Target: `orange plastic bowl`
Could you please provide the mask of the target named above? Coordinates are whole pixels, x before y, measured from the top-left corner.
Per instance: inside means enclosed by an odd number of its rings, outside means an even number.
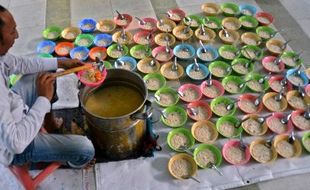
[[[55,48],[55,51],[58,56],[65,57],[69,55],[70,51],[74,48],[74,44],[71,42],[61,42],[57,44]]]
[[[90,50],[89,55],[90,59],[94,61],[96,60],[96,57],[99,57],[100,60],[104,60],[107,56],[107,52],[106,48],[102,47],[94,47]]]

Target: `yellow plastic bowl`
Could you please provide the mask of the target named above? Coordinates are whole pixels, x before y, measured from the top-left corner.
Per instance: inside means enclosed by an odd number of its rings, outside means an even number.
[[[116,26],[116,25],[113,20],[101,20],[97,22],[96,27],[97,30],[104,33],[111,33],[115,30]]]
[[[180,26],[176,26],[173,30],[172,32],[174,36],[178,39],[182,41],[184,40],[184,41],[189,39],[193,36],[193,32],[192,29],[189,29],[189,30],[186,34],[183,32],[184,30],[187,26],[183,25],[178,25]]]
[[[201,120],[196,122],[192,125],[191,132],[193,136],[198,142],[205,143],[213,143],[218,137],[218,133],[216,129],[215,124],[209,121],[205,120]],[[203,128],[204,127],[209,128],[212,132],[212,136],[210,140],[205,141],[198,137],[197,137],[196,133],[197,134],[196,130],[199,128]]]
[[[305,112],[305,109],[302,109],[291,104],[289,100],[295,96],[300,97],[301,97],[298,91],[296,90],[292,90],[288,92],[287,91],[286,98],[286,99],[289,105],[295,110],[304,110]],[[306,95],[305,96],[303,99],[305,103],[305,105],[306,105],[310,104],[310,97]]]
[[[287,108],[288,104],[284,96],[282,98],[280,103],[281,103],[280,109],[279,110],[274,108],[275,107],[271,107],[267,105],[266,104],[266,100],[270,98],[274,98],[274,96],[275,96],[279,93],[273,92],[270,92],[266,93],[263,97],[263,103],[264,105],[269,111],[274,112],[281,112],[285,110]]]
[[[266,47],[269,52],[274,55],[278,55],[282,54],[285,49],[286,48],[279,50],[281,51],[276,51],[270,47],[275,46],[276,46],[280,48],[283,46],[284,42],[280,40],[276,39],[271,39],[266,42]]]
[[[61,33],[61,37],[66,40],[70,41],[74,41],[76,37],[80,34],[81,34],[81,30],[77,27],[68,27],[64,29]]]
[[[240,29],[242,25],[241,24],[240,20],[238,18],[234,17],[227,17],[223,19],[222,22],[222,26],[229,30],[236,30]],[[232,28],[231,24],[235,25]]]
[[[273,142],[273,146],[274,146],[276,150],[279,155],[285,158],[289,158],[290,157],[285,157],[285,155],[280,154],[277,148],[277,144],[281,141],[287,141],[289,137],[289,135],[285,134],[281,134],[276,136],[275,137]],[[296,138],[293,145],[295,150],[295,152],[293,156],[294,157],[299,157],[301,155],[302,151],[302,149],[300,141]]]
[[[254,156],[253,151],[253,147],[258,144],[263,144],[263,146],[266,142],[266,140],[262,139],[258,139],[253,141],[250,143],[250,153],[253,159],[255,159],[257,162],[262,163],[269,163],[275,161],[277,158],[277,152],[274,147],[275,146],[272,146],[270,147],[272,152],[272,156],[270,160],[268,161],[263,161],[258,158]]]
[[[201,8],[204,13],[208,16],[215,16],[221,13],[221,10],[219,5],[215,3],[205,3],[201,5]]]
[[[259,136],[263,135],[267,132],[268,128],[267,124],[266,123],[265,121],[261,126],[262,129],[260,133],[256,134],[252,133],[248,130],[249,129],[245,127],[243,123],[241,125],[242,127],[246,132],[247,133],[250,135],[255,136]],[[251,118],[252,119],[256,120],[257,122],[257,119],[259,116],[255,114],[248,114],[250,115],[245,115],[242,120],[244,121]]]
[[[232,44],[239,40],[240,36],[238,32],[233,30],[230,30],[226,29],[227,33],[233,38],[233,40],[229,40],[230,38],[231,37],[227,38],[224,35],[224,30],[220,30],[219,34],[219,38],[221,39],[223,43],[228,44]]]
[[[200,33],[201,29],[199,26],[195,31],[195,34],[196,38],[197,38],[202,41],[208,43],[212,41],[214,41],[215,37],[216,37],[216,33],[213,30],[206,27],[204,27],[206,33],[208,37],[208,39],[207,39]]]
[[[175,44],[176,40],[176,39],[172,34],[168,33],[160,33],[156,35],[154,39],[155,43],[160,46],[167,46],[165,45],[173,46]],[[167,43],[165,39],[165,36],[167,35],[169,39],[168,44]]]
[[[164,32],[172,32],[173,28],[177,27],[176,26],[176,23],[173,21],[169,19],[165,18],[163,19],[162,20],[162,24],[163,22],[162,26],[159,21],[156,23],[157,28],[161,31]],[[166,25],[170,26],[169,27],[169,28],[170,29],[166,30]]]
[[[124,39],[121,38],[122,31],[117,31],[119,32],[115,32],[112,36],[112,39],[114,42],[126,45],[127,44],[131,44],[132,42],[133,36],[129,31],[125,31],[126,38]]]
[[[177,74],[176,76],[172,76],[166,73],[167,70],[171,70],[173,62],[167,62],[163,64],[160,70],[161,74],[166,78],[170,80],[176,80],[182,77],[184,73],[184,69],[179,63],[178,66],[177,68],[178,68],[176,72]]]
[[[259,37],[256,33],[250,32],[246,32],[241,35],[241,39],[242,43],[247,44],[245,45],[258,45],[256,46],[260,45],[262,40],[261,37]],[[255,44],[254,43],[250,43],[247,41],[245,40],[250,39],[251,41],[255,41]]]
[[[145,73],[145,74],[158,72],[160,68],[160,63],[157,61],[155,61],[155,65],[153,66],[150,65],[150,62],[154,59],[150,57],[147,57],[142,59],[137,63],[137,68],[140,72]]]
[[[187,179],[188,179],[196,174],[198,168],[196,163],[192,156],[189,155],[185,153],[179,153],[170,158],[168,164],[168,169],[170,174],[177,179],[182,179],[180,180]],[[177,175],[173,169],[173,165],[176,160],[184,160],[191,164],[191,171],[189,176],[181,176]]]

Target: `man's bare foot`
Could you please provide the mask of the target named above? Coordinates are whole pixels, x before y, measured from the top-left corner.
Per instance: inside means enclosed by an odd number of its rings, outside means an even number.
[[[82,169],[86,169],[87,170],[95,166],[96,162],[96,158],[94,158]]]

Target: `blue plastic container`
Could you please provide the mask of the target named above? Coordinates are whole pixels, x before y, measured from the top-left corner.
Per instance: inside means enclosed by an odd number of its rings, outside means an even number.
[[[84,61],[88,58],[89,54],[89,52],[88,48],[87,48],[83,46],[79,46],[74,48],[70,51],[70,56],[72,59],[76,58],[82,61]]]
[[[37,53],[40,54],[53,54],[53,53],[55,49],[56,43],[50,40],[45,40],[43,41],[42,41],[38,44],[37,49]]]
[[[204,73],[203,76],[198,78],[191,75],[191,72],[196,69],[196,67],[194,63],[191,64],[186,67],[186,72],[187,76],[193,80],[203,80],[207,78],[209,74],[210,73],[208,69],[204,64],[200,63],[198,63],[200,71]]]
[[[211,62],[217,59],[219,56],[218,50],[214,47],[210,45],[204,45],[204,48],[208,51],[206,52],[210,52],[211,53],[213,58],[211,59],[207,59],[202,56],[203,48],[201,47],[198,48],[196,52],[197,57],[201,60],[207,62]]]
[[[130,69],[132,71],[136,70],[137,64],[137,62],[133,57],[129,56],[125,56],[121,57],[116,60],[119,60],[114,62],[114,67],[117,68],[123,68],[120,62],[118,62],[118,61],[129,63],[131,64]]]
[[[112,40],[112,36],[109,34],[100,34],[96,35],[96,36],[94,40],[94,44],[99,47],[104,47],[106,48],[111,45],[113,41]]]
[[[297,73],[297,69],[299,68],[295,68],[287,70],[286,76],[287,80],[288,80],[295,86],[299,86],[298,85],[293,83],[293,82],[289,80],[289,78],[291,75],[296,75]],[[306,72],[301,71],[299,77],[303,80],[303,84],[300,86],[307,86],[305,85],[309,84],[309,79],[308,79],[306,74],[304,73]]]
[[[248,4],[240,4],[239,7],[240,12],[242,15],[255,16],[256,12],[257,12],[257,8],[255,6]],[[251,14],[248,14],[249,11]]]
[[[181,43],[183,44],[179,44],[174,47],[173,51],[174,55],[180,59],[184,60],[188,60],[193,58],[195,55],[195,49],[192,45],[185,43]],[[179,52],[183,50],[183,49],[187,49],[188,53],[189,51],[190,56],[185,58],[184,57],[180,57]]]
[[[96,22],[97,24],[96,20],[95,20],[91,18],[84,18],[86,19],[82,19],[79,23],[79,27],[83,33],[87,33],[94,32],[94,31],[96,28]]]

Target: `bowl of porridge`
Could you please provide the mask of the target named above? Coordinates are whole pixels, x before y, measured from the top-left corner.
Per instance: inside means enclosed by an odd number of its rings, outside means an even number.
[[[293,143],[291,143],[288,141],[289,137],[290,136],[286,134],[282,134],[280,135],[276,135],[273,143],[276,150],[279,155],[285,158],[299,157],[301,155],[302,151],[301,144],[297,137]]]
[[[276,59],[278,58],[274,56],[267,56],[262,59],[262,65],[264,69],[268,72],[277,73],[282,73],[284,71],[285,67],[285,66],[281,59],[280,60],[277,64]]]
[[[238,106],[241,111],[247,114],[252,114],[261,112],[261,111],[263,108],[263,104],[260,100],[260,103],[257,107],[255,104],[255,100],[259,97],[254,95],[253,95],[249,93],[245,94],[243,94],[239,96],[239,101],[237,103]]]
[[[261,124],[258,120],[259,116],[255,114],[247,114],[249,115],[245,115],[242,119],[242,123],[241,125],[245,132],[250,135],[255,136],[259,136],[263,135],[267,132],[268,128],[266,124],[266,122],[262,123]]]
[[[246,147],[244,151],[240,146],[240,141],[235,140],[231,140],[227,142],[226,142],[223,147],[222,150],[222,154],[225,160],[229,163],[233,165],[243,165],[249,162],[251,156],[249,148],[246,144]]]
[[[159,62],[155,60],[154,62],[152,57],[147,57],[142,59],[137,63],[137,68],[140,72],[145,74],[158,72],[160,70],[160,66],[161,66]]]
[[[236,30],[240,29],[242,25],[241,24],[240,20],[238,18],[234,17],[227,17],[222,20],[222,25],[225,29],[230,30]]]
[[[209,70],[208,70],[207,66],[206,66],[202,63],[198,63],[199,67],[199,69],[197,69],[197,66],[193,63],[191,64],[189,64],[186,68],[186,73],[189,78],[193,80],[203,80],[207,78],[209,74]]]
[[[164,77],[161,74],[157,73],[150,73],[148,74],[143,77],[143,81],[144,81],[148,90],[152,91],[156,91],[161,88],[165,86],[166,85],[166,81]]]
[[[305,85],[309,84],[309,78],[308,80],[307,76],[304,71],[301,71],[299,75],[298,74],[297,72],[298,68],[295,68],[287,70],[286,75],[287,80],[293,85],[297,87],[300,85],[301,86],[307,86]]]
[[[303,61],[302,58],[298,58],[297,56],[299,55],[295,52],[293,51],[285,51],[281,56],[281,60],[285,65],[287,68],[291,68],[299,66]]]
[[[112,36],[109,34],[99,34],[95,36],[94,40],[94,44],[99,47],[104,47],[106,48],[112,44],[113,40],[112,41]]]
[[[203,34],[203,30],[202,32],[201,27],[199,27],[195,30],[195,34],[196,38],[197,38],[202,41],[206,43],[208,43],[213,42],[216,36],[216,34],[213,30],[208,28],[204,26],[204,31],[205,31]]]
[[[188,104],[186,109],[188,116],[192,119],[196,121],[209,120],[211,118],[212,114],[212,112],[208,103],[205,101],[199,100],[201,101],[190,102],[192,103]]]
[[[246,58],[251,60],[255,59],[253,60],[260,60],[263,56],[263,50],[259,47],[255,45],[246,45],[244,46],[243,46],[241,51],[241,55]]]
[[[207,62],[211,62],[215,60],[219,57],[219,54],[217,50],[214,46],[208,45],[204,45],[204,49],[203,47],[199,47],[196,52],[197,57],[201,60]]]
[[[264,77],[263,76],[257,73],[251,73],[247,75],[246,76],[245,80],[249,82],[246,83],[246,85],[251,91],[256,92],[261,92],[266,91],[269,87],[268,80],[264,80],[263,83],[260,83],[259,80]]]
[[[115,32],[112,36],[112,40],[116,43],[127,45],[127,44],[131,44],[133,40],[133,35],[130,33],[132,32],[126,31],[124,33],[121,31],[117,31],[119,32]]]
[[[42,33],[43,38],[47,40],[53,40],[53,41],[58,39],[60,37],[61,33],[61,31],[62,31],[60,27],[56,26],[52,26],[48,27],[45,29],[44,30]]]
[[[155,36],[154,40],[157,45],[162,46],[173,46],[175,44],[176,40],[176,39],[172,34],[168,33],[159,33]]]
[[[134,45],[130,50],[130,55],[135,58],[138,59],[142,59],[148,57],[152,56],[151,55],[151,51],[152,51],[150,47],[146,45],[142,45],[138,44],[136,45]]]
[[[265,26],[269,25],[274,21],[274,17],[272,16],[273,15],[267,12],[257,12],[255,16],[255,17],[259,23],[261,25]]]
[[[100,71],[94,67],[93,68],[86,70],[79,71],[77,74],[77,76],[79,79],[79,81],[88,87],[97,87],[101,85],[104,81],[106,78],[107,74],[107,70],[105,69],[102,70],[104,71]]]
[[[220,78],[222,78],[231,74],[232,70],[228,68],[231,66],[227,63],[223,61],[215,61],[210,63],[208,69],[209,67],[209,70],[213,76]]]
[[[65,57],[69,55],[70,51],[74,48],[74,44],[71,42],[59,42],[55,47],[55,52],[58,56]]]
[[[208,144],[201,144],[195,148],[193,155],[194,155],[194,159],[199,167],[204,168],[210,168],[209,163],[215,164],[214,165],[219,168],[222,162],[222,155],[220,149],[214,145]]]
[[[220,7],[225,17],[226,16],[236,16],[240,14],[239,6],[237,4],[233,3],[224,3],[220,5]]]
[[[121,18],[119,15],[115,16],[113,20],[114,20],[114,23],[118,26],[122,27],[123,28],[127,28],[132,21],[132,19],[133,19],[131,15],[127,14],[121,14],[122,16]]]
[[[74,41],[76,37],[80,34],[81,34],[81,30],[77,27],[68,27],[64,29],[61,33],[61,37],[66,40],[70,41]]]
[[[219,5],[215,3],[203,3],[201,6],[201,10],[208,16],[215,16],[221,13],[221,10]]]
[[[180,127],[185,125],[187,120],[187,116],[186,112],[182,107],[173,105],[166,108],[162,111],[161,120],[166,126],[173,127]],[[178,147],[173,147],[176,148],[180,148]],[[190,131],[189,134],[191,135]]]
[[[305,111],[301,110],[296,110],[294,111],[293,111],[290,119],[293,125],[297,128],[301,130],[309,130],[310,128],[310,120],[305,118],[304,115]]]
[[[172,32],[173,28],[177,27],[176,26],[176,23],[173,21],[167,18],[165,18],[161,19],[162,22],[157,21],[157,24],[156,25],[158,29],[159,30],[163,32]]]
[[[44,40],[40,42],[37,46],[37,53],[39,54],[44,53],[49,54],[53,54],[54,50],[55,52],[56,43],[50,40]]]
[[[223,95],[225,91],[224,87],[222,85],[219,81],[212,79],[212,84],[210,85],[208,85],[206,80],[201,83],[200,87],[202,94],[208,98],[212,99]]]
[[[283,80],[284,76],[282,75],[273,75],[273,77],[272,75],[268,81],[270,88],[275,92],[280,92],[280,91],[282,87],[281,83],[280,85],[281,80]],[[286,86],[285,84],[286,91],[288,91],[292,90],[293,87],[291,83],[289,82],[287,82]]]
[[[297,110],[301,110],[306,111],[308,103],[310,106],[310,97],[306,95],[303,98],[298,91],[299,90],[291,90],[287,92],[286,97],[288,103],[292,109]]]
[[[246,45],[260,45],[262,41],[261,37],[255,33],[253,32],[246,32],[241,35],[241,39],[242,43],[244,43]]]
[[[131,71],[135,71],[137,66],[137,62],[133,57],[127,56],[123,56],[119,58],[114,62],[114,67],[116,68],[123,69]]]
[[[96,61],[96,57],[97,57],[101,60],[103,60],[107,57],[106,48],[102,47],[94,47],[92,48],[91,48],[89,52],[89,56],[92,61]]]
[[[191,26],[189,27],[195,28],[201,25],[202,23],[202,17],[198,15],[191,15],[184,17],[182,20],[182,22],[187,26]]]
[[[169,53],[166,52],[166,47],[164,46],[159,46],[155,48],[152,51],[152,55],[155,59],[156,56],[156,60],[160,62],[166,62],[172,59],[173,55],[173,50],[171,48],[167,48],[169,49]]]
[[[184,69],[181,65],[177,63],[177,69],[175,70],[173,65],[174,63],[170,61],[171,62],[168,62],[164,63],[161,67],[160,72],[166,79],[171,80],[177,80],[183,76],[184,74]]]
[[[190,130],[186,128],[182,127],[180,127],[178,128],[173,129],[168,133],[167,138],[167,143],[169,147],[173,150],[177,152],[185,152],[182,149],[186,148],[189,149],[194,146],[195,142],[195,140],[192,135]]]
[[[272,55],[276,55],[276,56],[281,54],[285,51],[286,47],[283,47],[284,43],[284,42],[278,39],[269,39],[266,43],[266,47],[270,54],[271,53]]]
[[[175,9],[171,9],[167,11],[168,18],[174,21],[175,22],[179,22],[185,17],[185,13],[182,9],[176,8]]]
[[[174,47],[173,51],[174,55],[180,59],[187,60],[192,59],[195,55],[195,49],[192,45],[185,43],[181,43],[183,44],[179,44]]]
[[[238,50],[235,46],[231,45],[223,45],[219,48],[218,52],[219,50],[219,55],[224,59],[230,61],[231,61],[240,55],[237,54]]]
[[[110,45],[107,49],[107,53],[109,57],[116,59],[123,56],[127,55],[129,51],[128,47],[125,45],[111,44],[113,45]]]
[[[89,54],[89,51],[87,47],[82,46],[78,46],[74,48],[70,51],[70,57],[73,59],[78,59],[82,61],[84,61],[88,58]]]
[[[37,55],[39,56],[37,57],[42,58],[53,58],[53,55],[46,53],[41,53]]]
[[[218,133],[216,129],[215,124],[209,121],[205,120],[201,120],[194,123],[191,128],[191,132],[193,136],[198,142],[205,143],[213,143],[218,137]]]
[[[240,37],[240,35],[237,31],[226,29],[224,30],[220,30],[219,33],[219,37],[222,41],[223,43],[228,44],[232,44],[238,41]]]
[[[96,24],[97,24],[96,20],[95,20],[91,18],[84,18],[86,19],[82,19],[79,23],[79,26],[80,30],[84,33],[89,33],[94,32],[94,31],[96,28]]]
[[[138,20],[139,28],[146,31],[152,31],[157,29],[156,24],[157,24],[157,20],[153,18],[149,17],[144,18],[140,19],[144,21],[144,22],[142,25]]]
[[[91,34],[79,34],[76,38],[74,42],[75,45],[78,46],[83,46],[88,48],[93,45],[94,41],[94,36]]]
[[[243,58],[235,58],[231,63],[232,70],[237,74],[240,75],[245,75],[253,71],[254,69],[254,65],[250,60]]]
[[[148,45],[148,44],[152,46],[154,43],[154,34],[150,34],[150,32],[148,31],[140,31],[136,33],[135,33],[133,37],[134,42],[141,45]],[[147,39],[148,37],[149,35],[149,39]]]
[[[240,85],[246,82],[240,77],[238,76],[234,76],[230,75],[232,76],[227,76],[222,80],[222,84],[226,92],[233,94],[237,94],[242,93],[245,91],[246,85],[243,85],[241,89],[240,86]]]
[[[113,68],[112,64],[108,61],[103,61],[103,65],[104,65],[106,69],[109,69]]]
[[[256,31],[256,34],[264,40],[265,40],[265,41],[270,39],[271,38],[272,38],[275,33],[275,30],[273,28],[266,26],[260,26],[258,27],[257,27],[255,31]]]
[[[266,123],[268,128],[273,132],[277,134],[280,134],[289,133],[293,130],[293,126],[291,122],[289,121],[288,123],[284,124],[280,120],[287,116],[286,115],[286,114],[279,112],[274,112],[273,114],[266,119]]]
[[[216,125],[217,131],[224,137],[228,138],[237,137],[242,133],[243,129],[240,124],[240,121],[234,116],[228,115],[226,116],[221,117],[217,120]]]
[[[310,132],[308,132],[304,134],[302,138],[302,143],[304,147],[308,152],[309,154],[310,152]]]
[[[233,105],[232,109],[228,110],[227,107],[228,105],[233,103],[234,101],[230,98],[224,96],[220,96],[212,100],[210,104],[212,112],[218,116],[233,115],[236,111],[237,108],[235,104]]]
[[[251,16],[255,16],[256,12],[257,12],[257,8],[254,6],[250,4],[240,4],[239,7],[240,13],[243,15]]]
[[[115,30],[116,26],[115,22],[112,20],[107,19],[105,20],[99,20],[96,25],[96,29],[101,32],[106,33],[111,33]]]
[[[269,111],[274,112],[280,112],[286,110],[286,109],[288,105],[287,101],[286,101],[285,97],[281,97],[283,98],[279,101],[278,101],[274,98],[279,94],[275,92],[267,92],[263,97],[263,103],[264,105]]]
[[[166,107],[175,105],[179,101],[179,97],[176,91],[176,90],[173,89],[169,87],[162,87],[156,91],[154,95],[155,99],[155,102],[159,105],[163,107]]]
[[[309,96],[310,98],[310,84],[309,84],[305,87],[305,91],[308,97]]]
[[[188,30],[187,27],[188,26],[183,25],[179,25],[175,27],[172,32],[173,34],[178,40],[183,41],[189,40],[193,35],[193,30],[189,28]]]
[[[258,25],[259,24],[255,17],[251,16],[241,16],[239,19],[240,22],[243,28],[247,30],[255,29]]]
[[[220,29],[222,25],[221,24],[222,22],[220,18],[213,16],[208,16],[204,18],[203,21],[204,26],[205,26],[211,29],[215,30]]]
[[[178,92],[180,99],[186,102],[192,102],[197,101],[202,98],[202,94],[199,87],[197,85],[189,83],[185,84],[184,84],[178,88]]]
[[[250,153],[251,155],[254,159],[255,160],[260,163],[269,163],[275,161],[277,157],[277,152],[273,146],[270,147],[266,146],[266,140],[262,139],[258,139],[253,141],[250,143]]]
[[[191,177],[196,175],[197,169],[198,168],[196,163],[192,156],[189,155],[185,153],[180,153],[175,155],[170,158],[168,164],[168,168],[169,172],[174,178],[182,180],[191,178]]]

